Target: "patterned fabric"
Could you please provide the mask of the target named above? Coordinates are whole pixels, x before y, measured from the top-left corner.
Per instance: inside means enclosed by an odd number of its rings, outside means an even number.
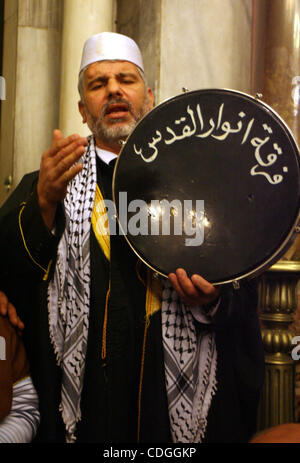
[[[92,218],[91,218],[93,230],[98,241],[104,254],[108,261],[110,261],[110,243],[109,224],[105,202],[99,187],[97,184],[96,189],[95,202],[92,214]]]
[[[70,182],[64,204],[66,220],[66,226],[64,234],[59,243],[57,261],[54,277],[49,286],[49,302],[48,306],[50,335],[57,358],[58,363],[62,369],[62,385],[60,409],[67,433],[66,442],[71,442],[75,440],[76,423],[81,419],[80,401],[83,384],[89,321],[90,289],[90,256],[89,241],[92,212],[96,188],[96,158],[93,138],[90,137],[87,149],[80,161],[83,165],[82,171]]]
[[[31,442],[37,431],[40,419],[38,408],[38,397],[30,376],[16,383],[13,387],[13,399],[10,413],[0,423],[0,443],[27,443]]]
[[[66,228],[63,236],[59,243],[57,261],[54,276],[49,286],[49,319],[50,335],[59,364],[62,369],[62,387],[60,408],[67,432],[66,438],[67,442],[75,442],[76,423],[81,419],[80,401],[83,384],[89,322],[90,284],[90,260],[89,239],[92,215],[97,187],[96,170],[96,157],[94,141],[90,136],[87,149],[81,160],[83,169],[68,186],[68,191],[64,203],[66,219]],[[216,385],[215,377],[216,361],[216,353],[213,335],[208,332],[199,337],[195,331],[193,319],[190,309],[179,302],[177,293],[171,288],[170,283],[166,281],[162,304],[162,330],[165,358],[166,381],[172,434],[174,442],[200,442],[205,434],[207,414]],[[157,306],[156,299],[147,293],[147,298]]]
[[[205,435],[207,423],[207,417],[212,398],[216,391],[216,373],[217,355],[213,333],[208,329],[197,333],[193,317],[189,308],[180,302],[178,295],[172,288],[170,283],[166,281],[162,297],[162,328],[165,363],[166,382],[171,430],[173,442],[191,443],[202,442]]]

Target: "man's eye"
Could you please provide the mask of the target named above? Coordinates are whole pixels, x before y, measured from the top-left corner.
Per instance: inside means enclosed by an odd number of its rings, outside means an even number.
[[[91,90],[95,90],[103,87],[104,83],[102,82],[96,82],[92,84],[91,85]]]

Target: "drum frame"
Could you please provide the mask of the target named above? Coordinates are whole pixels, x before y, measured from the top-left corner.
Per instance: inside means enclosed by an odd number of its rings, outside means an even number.
[[[269,268],[281,258],[294,241],[298,233],[300,233],[300,208],[298,214],[293,224],[290,228],[290,231],[284,240],[274,253],[261,264],[249,271],[234,278],[216,282],[213,281],[209,282],[217,286],[231,283],[235,289],[239,288],[241,280],[254,278]],[[159,275],[165,278],[168,278],[168,276],[156,268],[150,263],[145,260],[134,247],[128,238],[122,227],[122,225],[119,219],[118,212],[116,205],[115,188],[116,174],[120,158],[132,134],[141,123],[147,117],[161,105],[179,97],[182,94],[178,94],[162,101],[139,120],[134,130],[122,144],[122,147],[118,156],[114,169],[112,183],[112,196],[115,207],[117,220],[120,228],[127,242],[138,258],[158,276]],[[298,156],[299,169],[300,167],[300,154],[298,145],[291,130],[279,114],[270,106],[261,100],[261,95],[257,93],[256,98],[247,93],[227,88],[211,88],[199,89],[190,91],[183,87],[183,93],[186,95],[201,92],[209,92],[213,91],[229,93],[242,96],[252,101],[255,101],[277,118],[283,126],[290,138],[292,143],[294,143]]]

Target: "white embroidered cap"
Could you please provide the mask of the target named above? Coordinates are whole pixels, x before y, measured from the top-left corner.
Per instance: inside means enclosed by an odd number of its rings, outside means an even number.
[[[83,49],[79,73],[89,65],[95,62],[106,60],[122,60],[134,63],[144,71],[142,55],[138,46],[133,39],[121,34],[110,32],[103,32],[94,35],[85,41]]]

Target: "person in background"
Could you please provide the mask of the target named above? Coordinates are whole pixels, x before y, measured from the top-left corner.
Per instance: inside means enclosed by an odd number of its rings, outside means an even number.
[[[300,423],[285,423],[265,429],[258,433],[251,439],[250,443],[252,444],[267,443],[271,444],[278,443],[300,443]]]
[[[38,397],[30,376],[29,367],[24,347],[21,338],[15,329],[10,323],[7,318],[0,317],[0,443],[28,443],[32,441],[36,434],[40,420],[40,416],[38,408]],[[0,305],[4,311],[10,305],[4,293],[0,292]]]

